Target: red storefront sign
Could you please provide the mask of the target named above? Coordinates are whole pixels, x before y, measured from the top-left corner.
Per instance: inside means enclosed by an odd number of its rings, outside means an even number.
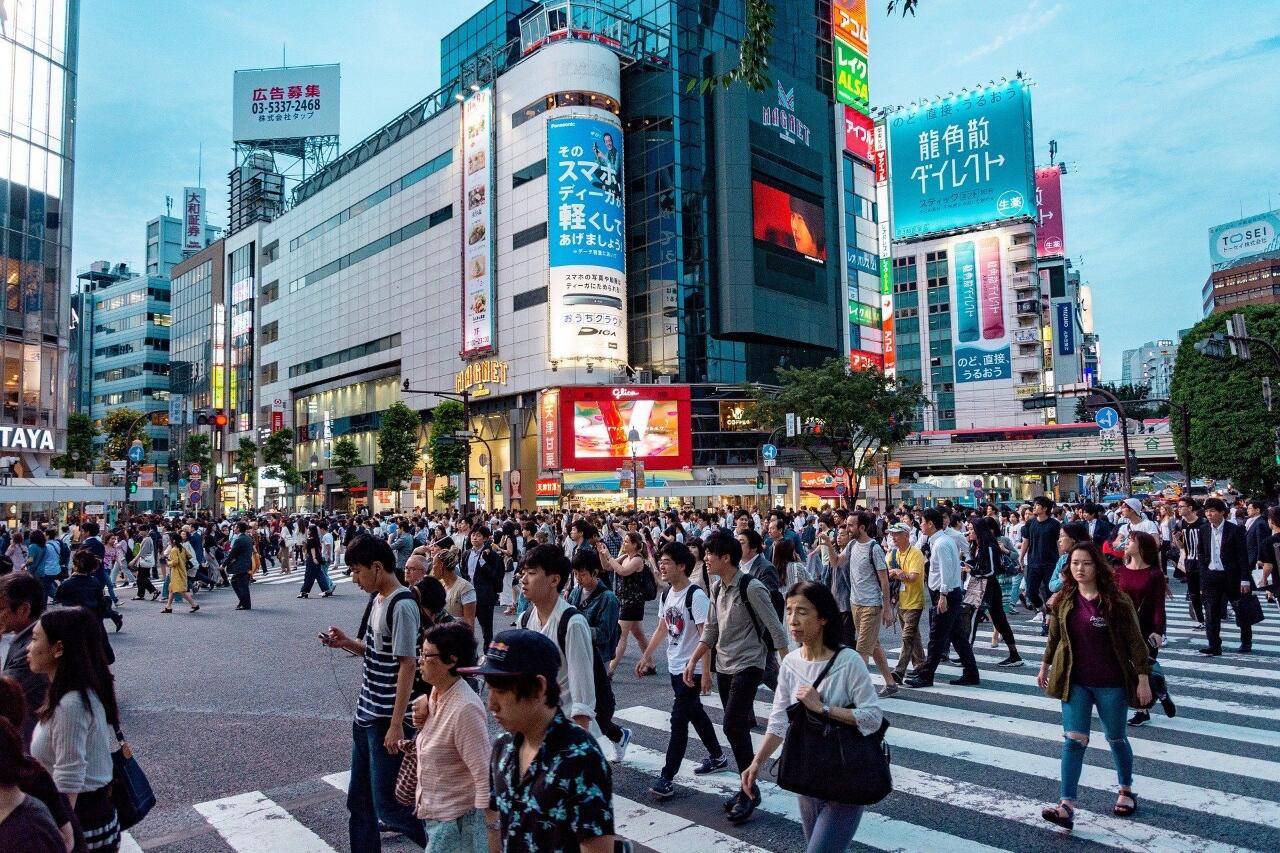
[[[539,399],[539,453],[541,469],[546,471],[557,470],[560,466],[559,435],[559,408],[560,394],[559,389],[550,389],[543,392]]]
[[[883,370],[884,364],[883,356],[879,353],[863,350],[850,350],[850,365],[852,370],[857,371],[872,369]]]
[[[855,156],[869,163],[875,162],[874,139],[874,121],[869,117],[850,107],[844,106],[845,139],[845,149]]]
[[[541,478],[536,481],[536,497],[559,497],[561,493],[561,484],[559,479],[553,478]]]

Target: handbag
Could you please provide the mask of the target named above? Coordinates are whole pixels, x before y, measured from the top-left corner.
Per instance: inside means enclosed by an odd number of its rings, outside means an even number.
[[[984,601],[986,585],[989,579],[986,577],[974,577],[971,575],[968,581],[963,598],[962,604],[976,609],[982,605]]]
[[[402,758],[400,768],[397,774],[395,786],[395,799],[402,805],[411,807],[416,805],[417,767],[416,739],[405,739],[400,742]]]
[[[1256,625],[1264,620],[1264,616],[1260,602],[1254,592],[1247,595],[1241,595],[1233,604],[1237,626],[1243,627]]]
[[[883,740],[890,723],[885,718],[874,735],[866,736],[855,726],[838,722],[811,711],[798,701],[787,708],[789,723],[778,768],[777,782],[781,788],[796,794],[849,805],[872,805],[884,799],[892,790],[889,749]],[[832,667],[843,648],[837,650],[812,686],[817,689]]]
[[[116,733],[120,748],[112,754],[113,773],[111,785],[111,798],[117,813],[117,819],[121,829],[126,830],[140,822],[157,803],[149,781],[125,741],[121,730],[117,728]]]

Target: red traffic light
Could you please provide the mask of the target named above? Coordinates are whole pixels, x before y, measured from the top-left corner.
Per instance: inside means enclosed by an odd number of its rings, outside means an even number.
[[[223,411],[216,411],[211,418],[211,423],[218,428],[226,427],[228,423],[228,417]]]

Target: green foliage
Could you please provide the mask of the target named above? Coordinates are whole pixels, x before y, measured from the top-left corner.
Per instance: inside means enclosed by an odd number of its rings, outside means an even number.
[[[284,428],[270,434],[261,447],[264,472],[268,477],[283,481],[287,486],[296,487],[301,484],[302,478],[294,463],[294,431],[289,428]]]
[[[82,413],[73,413],[68,418],[67,427],[66,454],[55,457],[52,461],[52,466],[63,471],[64,475],[70,477],[74,471],[93,471],[95,454],[93,441],[99,433],[90,415]]]
[[[775,8],[770,0],[746,0],[745,33],[739,45],[739,65],[725,74],[699,79],[691,79],[686,86],[686,92],[697,90],[705,96],[714,87],[727,88],[735,82],[740,81],[750,89],[757,92],[763,92],[769,87],[768,66],[768,54],[773,38]]]
[[[334,443],[330,466],[343,489],[348,492],[361,483],[359,479],[351,470],[361,464],[360,452],[354,441],[345,437],[339,439]]]
[[[1190,415],[1190,441],[1192,477],[1229,478],[1235,487],[1245,493],[1275,493],[1280,480],[1280,470],[1274,462],[1274,430],[1280,423],[1280,412],[1268,412],[1262,397],[1262,376],[1277,377],[1277,366],[1264,348],[1254,345],[1250,362],[1229,356],[1224,360],[1209,359],[1194,350],[1195,343],[1223,329],[1225,317],[1217,313],[1196,324],[1181,340],[1172,379],[1171,396],[1175,404],[1186,404]],[[1280,306],[1247,306],[1234,313],[1245,314],[1248,335],[1280,346]],[[1179,455],[1184,454],[1180,429],[1172,430]]]
[[[455,475],[462,472],[467,445],[454,439],[453,433],[464,429],[464,409],[460,401],[443,401],[432,410],[432,426],[428,446],[432,472],[441,475]]]
[[[191,433],[184,439],[181,460],[184,465],[195,463],[201,466],[201,477],[207,479],[211,477],[212,461],[212,454],[209,435],[201,433]],[[183,476],[187,476],[184,468]]]
[[[456,503],[460,494],[458,488],[454,486],[450,483],[440,489],[437,493],[438,498],[447,505],[452,505]]]
[[[815,465],[831,473],[836,466],[850,471],[854,480],[872,468],[875,452],[890,448],[909,434],[915,409],[928,403],[916,384],[889,380],[878,370],[851,371],[844,360],[833,358],[814,368],[793,367],[777,369],[781,391],[769,395],[756,388],[755,418],[768,430],[784,426],[786,413],[793,413],[803,422],[821,422],[821,433],[802,433],[792,438],[782,438],[781,443],[802,449]]]
[[[1170,408],[1168,403],[1145,404],[1140,402],[1146,400],[1150,394],[1150,386],[1143,383],[1124,383],[1104,382],[1099,386],[1116,395],[1125,404],[1126,418],[1134,420],[1141,420],[1168,417]],[[1077,423],[1088,423],[1093,421],[1095,412],[1085,408],[1086,397],[1081,397],[1076,400],[1075,419]]]
[[[248,488],[257,488],[257,473],[258,469],[257,460],[259,449],[257,444],[251,439],[243,436],[240,440],[235,462],[235,466],[240,475],[240,481]]]
[[[395,402],[383,412],[378,435],[378,472],[385,486],[398,494],[405,482],[409,479],[418,460],[418,435],[421,424],[421,416],[402,402]]]
[[[112,411],[103,421],[103,432],[106,437],[104,448],[104,462],[113,460],[121,461],[126,459],[128,449],[134,440],[141,440],[145,448],[149,451],[151,446],[151,438],[144,431],[149,420],[142,413],[132,408],[124,407]]]

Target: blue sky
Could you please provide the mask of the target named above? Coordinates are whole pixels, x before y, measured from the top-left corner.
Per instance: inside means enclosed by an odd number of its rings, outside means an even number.
[[[1208,274],[1207,229],[1212,225],[1280,205],[1280,119],[1275,81],[1280,80],[1280,2],[1261,0],[1216,4],[1179,0],[1140,4],[1098,0],[924,0],[917,18],[882,18],[883,0],[870,0],[871,92],[873,104],[900,104],[1023,71],[1038,83],[1033,98],[1038,162],[1047,162],[1051,137],[1071,170],[1063,181],[1066,250],[1093,288],[1097,330],[1102,338],[1104,378],[1118,378],[1121,349],[1170,335],[1200,319],[1200,289]],[[164,198],[195,182],[200,142],[213,223],[225,224],[226,174],[233,164],[229,133],[232,70],[279,65],[284,42],[290,64],[342,63],[342,139],[344,150],[439,86],[439,38],[483,5],[483,0],[384,0],[335,4],[281,0],[211,4],[97,0],[82,4],[74,247],[75,269],[98,259],[142,264],[145,221],[164,211]]]

